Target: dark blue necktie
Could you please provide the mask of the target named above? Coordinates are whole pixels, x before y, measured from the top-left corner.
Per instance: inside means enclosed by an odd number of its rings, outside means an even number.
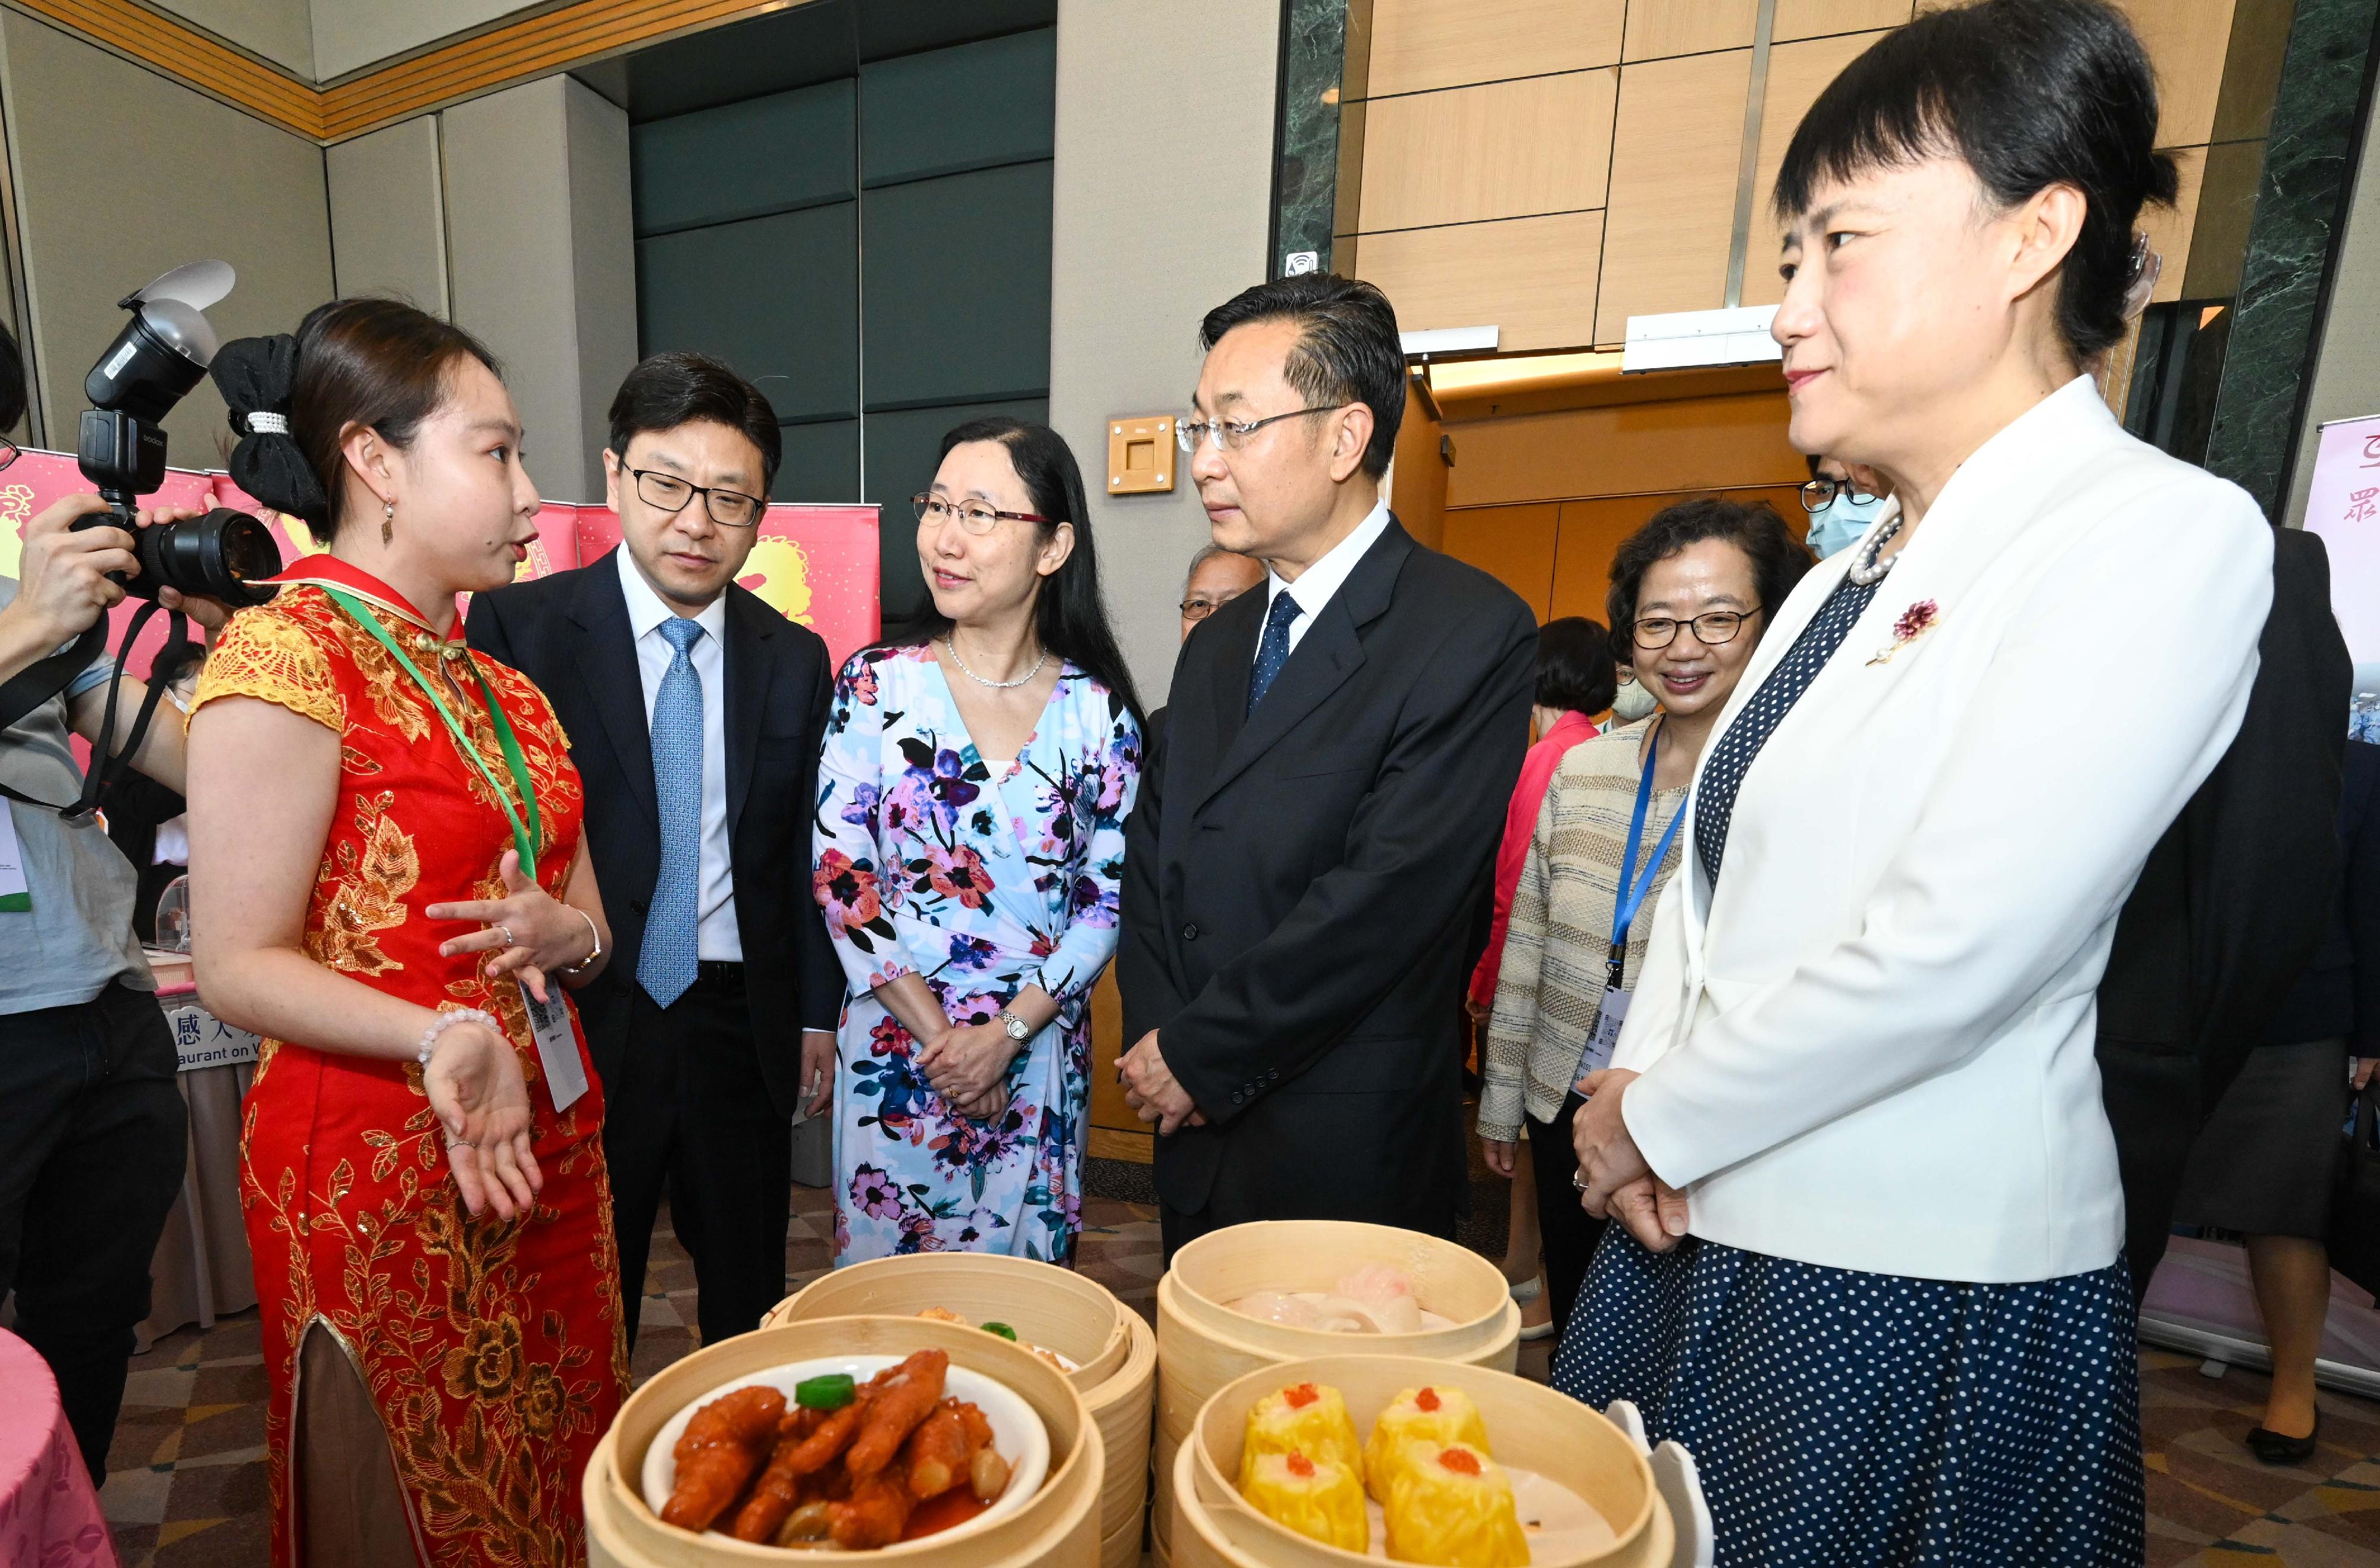
[[[658,1006],[669,1007],[690,987],[698,971],[698,891],[701,834],[703,754],[703,690],[687,651],[704,631],[698,622],[672,615],[659,629],[675,651],[655,694],[650,737],[661,830],[661,859],[636,976]]]
[[[1291,626],[1303,611],[1288,591],[1284,591],[1273,598],[1260,641],[1251,681],[1248,706],[1250,713],[1260,703],[1280,673],[1291,652]]]

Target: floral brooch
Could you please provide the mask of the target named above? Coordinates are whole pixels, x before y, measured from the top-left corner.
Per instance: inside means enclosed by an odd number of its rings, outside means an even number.
[[[1887,663],[1901,649],[1934,628],[1939,622],[1940,613],[1937,602],[1929,598],[1915,602],[1903,611],[1893,624],[1893,643],[1880,650],[1867,662],[1871,667]]]

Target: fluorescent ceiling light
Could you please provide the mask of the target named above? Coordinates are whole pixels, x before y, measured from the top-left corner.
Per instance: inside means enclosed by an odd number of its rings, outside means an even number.
[[[1494,325],[1403,332],[1401,335],[1403,354],[1408,358],[1461,353],[1495,352],[1499,346],[1500,328]]]
[[[1768,332],[1778,308],[1767,306],[1629,317],[1622,368],[1630,372],[1692,367],[1742,365],[1781,360],[1781,349]]]

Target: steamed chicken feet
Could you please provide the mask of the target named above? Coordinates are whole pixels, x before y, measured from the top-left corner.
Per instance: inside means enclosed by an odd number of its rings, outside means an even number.
[[[844,1550],[874,1550],[898,1541],[908,1522],[915,1502],[898,1473],[880,1473],[855,1480],[849,1500],[828,1504],[829,1533],[833,1545]]]
[[[804,1480],[839,1458],[853,1438],[867,1403],[867,1389],[858,1390],[850,1403],[832,1412],[802,1408],[788,1413],[780,1423],[780,1434],[769,1463],[729,1531],[737,1538],[751,1542],[771,1541],[800,1502]]]

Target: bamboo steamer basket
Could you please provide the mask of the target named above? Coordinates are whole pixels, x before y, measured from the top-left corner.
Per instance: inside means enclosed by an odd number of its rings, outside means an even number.
[[[1511,1299],[1509,1284],[1493,1262],[1452,1242],[1406,1230],[1347,1222],[1258,1222],[1212,1232],[1182,1247],[1158,1285],[1160,1365],[1155,1441],[1155,1540],[1171,1550],[1173,1461],[1204,1403],[1224,1385],[1260,1368],[1287,1361],[1343,1355],[1354,1348],[1512,1372],[1517,1363],[1520,1309]],[[1281,1326],[1242,1316],[1225,1305],[1256,1290],[1327,1290],[1346,1273],[1368,1264],[1390,1264],[1409,1273],[1423,1307],[1452,1321],[1451,1327],[1409,1334],[1360,1335]]]
[[[1156,1336],[1146,1321],[1096,1282],[1045,1262],[1000,1255],[944,1253],[879,1259],[832,1271],[776,1307],[764,1321],[764,1328],[821,1317],[868,1313],[908,1316],[930,1307],[944,1307],[981,1321],[1005,1321],[1026,1340],[1061,1353],[1080,1365],[1070,1376],[1103,1440],[1105,1470],[1099,1525],[1103,1540],[1121,1532],[1128,1522],[1135,1535],[1134,1559],[1148,1494],[1148,1459],[1158,1355]]]
[[[1138,1316],[1099,1284],[1076,1272],[1038,1260],[980,1253],[938,1253],[877,1259],[833,1270],[778,1305],[763,1321],[764,1328],[808,1318],[865,1314],[912,1315],[935,1306],[957,1311],[977,1322],[994,1320],[1013,1326],[1024,1340],[1056,1352],[1077,1363],[1071,1381],[1087,1395],[1122,1368],[1132,1351],[1127,1320]]]
[[[583,1483],[589,1561],[597,1568],[788,1568],[825,1562],[899,1564],[903,1568],[1097,1568],[1105,1453],[1097,1428],[1070,1381],[1042,1360],[998,1336],[912,1317],[855,1316],[807,1320],[743,1334],[702,1349],[667,1367],[627,1400],[590,1461]],[[1028,1403],[1044,1424],[1050,1444],[1050,1473],[1039,1490],[1016,1514],[951,1540],[931,1537],[868,1552],[794,1551],[689,1532],[665,1524],[646,1505],[639,1482],[646,1454],[658,1431],[678,1410],[726,1384],[768,1368],[824,1356],[873,1354],[904,1357],[926,1347],[947,1350],[952,1363],[994,1377]]]
[[[1135,1517],[1124,1527],[1103,1538],[1099,1547],[1100,1568],[1137,1568],[1142,1557],[1143,1520]]]
[[[1596,1507],[1612,1526],[1617,1539],[1593,1551],[1553,1555],[1533,1543],[1532,1568],[1669,1568],[1675,1545],[1674,1526],[1645,1456],[1620,1429],[1589,1406],[1525,1379],[1480,1369],[1449,1369],[1444,1363],[1401,1357],[1356,1355],[1288,1363],[1243,1377],[1222,1389],[1202,1408],[1193,1436],[1176,1454],[1177,1527],[1172,1560],[1183,1568],[1348,1568],[1377,1560],[1326,1545],[1275,1524],[1242,1502],[1235,1486],[1247,1413],[1257,1401],[1288,1383],[1309,1381],[1339,1389],[1361,1434],[1402,1390],[1431,1382],[1463,1390],[1479,1408],[1497,1458],[1556,1479]]]

